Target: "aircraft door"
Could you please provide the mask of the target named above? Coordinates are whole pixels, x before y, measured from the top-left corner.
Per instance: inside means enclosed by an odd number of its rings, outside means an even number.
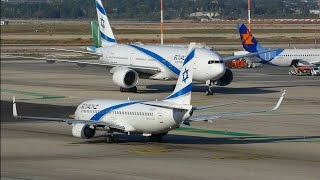
[[[157,112],[157,118],[161,123],[163,119],[162,114],[162,113],[159,109]]]
[[[134,65],[134,64],[136,57],[135,58],[136,55],[133,51],[130,55],[130,57],[128,57],[129,63],[130,65]]]

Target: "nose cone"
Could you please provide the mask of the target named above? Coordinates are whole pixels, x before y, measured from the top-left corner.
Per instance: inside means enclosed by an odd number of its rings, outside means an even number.
[[[215,66],[213,66],[214,70],[214,72],[216,76],[217,79],[216,80],[221,78],[225,73],[226,71],[226,67],[224,63],[218,63],[220,64],[215,64]]]

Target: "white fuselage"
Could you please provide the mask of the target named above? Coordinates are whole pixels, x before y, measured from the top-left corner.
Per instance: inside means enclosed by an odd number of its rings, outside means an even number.
[[[190,117],[191,105],[185,105],[190,110],[179,110],[159,107],[147,105],[140,103],[145,101],[114,100],[105,99],[99,99],[93,100],[86,101],[80,104],[77,108],[75,112],[75,119],[83,120],[104,121],[114,123],[121,126],[125,127],[125,132],[144,133],[150,133],[155,134],[167,132],[176,128],[185,120]],[[163,102],[161,101],[150,101],[155,104]]]
[[[177,79],[178,76],[183,63],[183,61],[188,50],[188,47],[182,46],[171,46],[149,45],[127,44],[115,44],[110,46],[98,48],[95,51],[102,54],[101,61],[107,63],[123,65],[138,66],[146,67],[157,68],[162,71],[158,73],[149,73],[151,79],[162,80],[166,80]],[[204,82],[208,80],[217,80],[223,76],[226,70],[224,63],[220,61],[221,57],[217,52],[210,50],[206,48],[197,48],[195,58],[194,75],[193,80],[201,82]],[[148,73],[147,69],[143,71]]]
[[[291,66],[294,60],[299,61],[299,60],[307,62],[311,64],[316,64],[320,62],[320,49],[284,49],[283,52],[278,55],[273,59],[270,61],[269,62],[270,64],[280,66]]]

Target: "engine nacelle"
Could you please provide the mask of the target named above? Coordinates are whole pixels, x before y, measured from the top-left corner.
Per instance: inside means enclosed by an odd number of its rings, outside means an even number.
[[[95,134],[95,127],[94,129],[90,128],[90,126],[83,124],[74,124],[72,128],[72,135],[75,137],[84,138],[88,139],[93,137]]]
[[[225,86],[230,84],[233,80],[233,75],[232,71],[228,68],[226,68],[225,74],[217,81],[216,85],[221,86]]]
[[[127,68],[117,68],[113,70],[113,82],[118,86],[124,88],[131,88],[137,85],[138,84],[139,76],[137,72],[131,69]]]

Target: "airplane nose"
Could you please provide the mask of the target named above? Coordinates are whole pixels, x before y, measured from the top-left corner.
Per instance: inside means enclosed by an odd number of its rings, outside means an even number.
[[[226,71],[226,67],[224,63],[221,63],[216,65],[214,70],[216,74],[216,75],[218,78],[218,79],[222,77],[225,73]]]

